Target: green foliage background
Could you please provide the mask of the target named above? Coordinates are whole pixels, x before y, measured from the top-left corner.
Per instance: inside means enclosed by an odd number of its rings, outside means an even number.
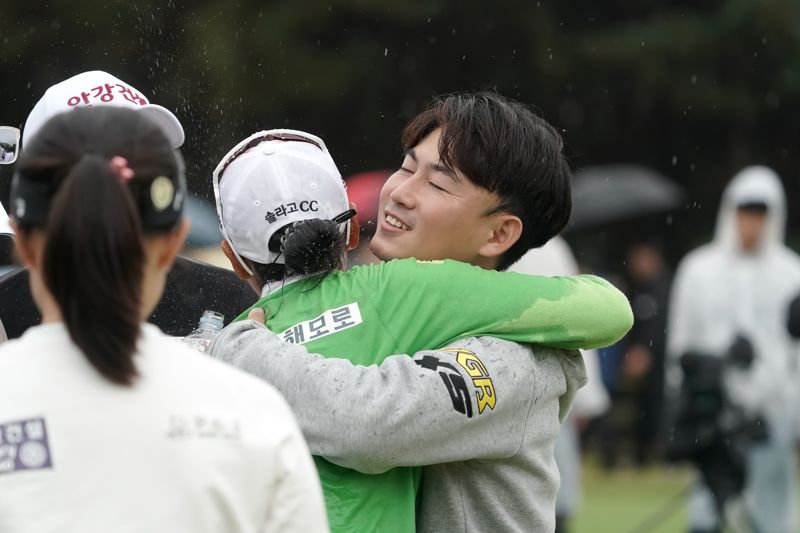
[[[30,109],[49,85],[84,70],[99,68],[115,74],[178,114],[187,132],[186,154],[192,190],[210,197],[210,171],[221,156],[241,138],[261,128],[290,127],[316,132],[325,139],[344,175],[363,170],[394,167],[399,161],[399,133],[404,123],[434,94],[463,89],[496,88],[502,93],[534,105],[565,134],[568,152],[575,167],[614,162],[634,162],[654,167],[687,187],[690,200],[668,229],[681,252],[709,237],[720,191],[732,174],[744,165],[757,162],[770,165],[782,175],[791,199],[798,198],[798,117],[800,113],[800,3],[796,0],[708,0],[704,2],[644,0],[507,1],[405,0],[280,1],[94,0],[51,2],[4,0],[0,14],[0,81],[4,104],[0,122],[22,125]]]

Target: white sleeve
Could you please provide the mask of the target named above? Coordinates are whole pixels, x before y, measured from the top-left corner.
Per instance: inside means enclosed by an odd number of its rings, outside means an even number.
[[[274,500],[274,504],[261,531],[265,533],[279,532],[284,533],[325,533],[329,531],[327,516],[318,474],[308,448],[297,425],[293,421],[287,438],[283,439],[277,452],[278,456]],[[293,418],[289,414],[286,418]]]
[[[587,381],[586,385],[577,391],[572,410],[576,415],[587,418],[595,418],[607,412],[610,406],[610,398],[602,382],[602,378],[600,372],[597,350],[584,350],[582,353],[586,369]]]

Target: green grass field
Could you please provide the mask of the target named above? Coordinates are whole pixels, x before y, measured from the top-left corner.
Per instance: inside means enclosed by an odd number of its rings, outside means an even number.
[[[569,533],[686,533],[687,491],[695,478],[694,472],[688,467],[677,468],[657,467],[641,470],[623,467],[608,473],[599,466],[590,454],[583,462],[583,500],[578,512],[571,521]],[[795,509],[800,509],[800,491],[798,493]],[[800,487],[800,471],[796,483]],[[647,521],[647,527],[641,526]],[[731,528],[727,533],[734,533]]]
[[[659,467],[642,470],[623,468],[607,473],[591,460],[585,460],[584,464],[583,479],[583,501],[578,513],[571,522],[570,533],[646,533],[635,529],[676,498],[694,479],[693,473],[687,469],[670,469]],[[685,498],[680,498],[668,516],[658,517],[653,526],[646,529],[648,533],[678,533],[686,531],[686,507]]]

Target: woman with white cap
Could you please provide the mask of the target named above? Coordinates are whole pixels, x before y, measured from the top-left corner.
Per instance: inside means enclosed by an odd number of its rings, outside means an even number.
[[[182,161],[158,126],[142,113],[109,107],[72,110],[49,119],[25,149],[14,177],[11,204],[18,254],[30,273],[32,292],[44,322],[0,347],[0,531],[57,532],[159,531],[186,532],[324,531],[328,530],[319,485],[308,450],[288,406],[274,389],[253,378],[193,352],[145,322],[161,296],[168,271],[186,235],[189,226],[182,214],[186,190]]]
[[[30,144],[47,120],[62,112],[89,107],[119,107],[133,110],[144,115],[156,124],[172,148],[179,149],[185,140],[183,127],[174,113],[162,106],[150,102],[145,93],[124,80],[105,71],[91,70],[76,74],[49,87],[37,102],[28,116],[22,132],[22,147]],[[191,332],[205,309],[212,309],[225,315],[228,320],[241,309],[253,303],[255,299],[248,287],[228,270],[178,255],[168,275],[163,297],[148,320],[170,335],[183,336]],[[16,338],[41,320],[33,303],[29,289],[27,270],[19,268],[0,279],[0,317],[5,325],[9,338]],[[0,240],[11,240],[1,234],[11,229],[4,226],[4,211],[0,206]]]

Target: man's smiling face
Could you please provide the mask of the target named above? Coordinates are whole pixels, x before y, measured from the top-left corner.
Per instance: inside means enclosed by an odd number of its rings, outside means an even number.
[[[382,260],[412,257],[425,260],[452,259],[492,268],[495,259],[481,255],[480,250],[492,236],[492,216],[487,214],[501,202],[497,195],[473,184],[458,169],[446,167],[440,159],[439,148],[441,129],[436,128],[406,153],[401,168],[390,177],[381,191],[377,230],[371,242],[372,252]]]

